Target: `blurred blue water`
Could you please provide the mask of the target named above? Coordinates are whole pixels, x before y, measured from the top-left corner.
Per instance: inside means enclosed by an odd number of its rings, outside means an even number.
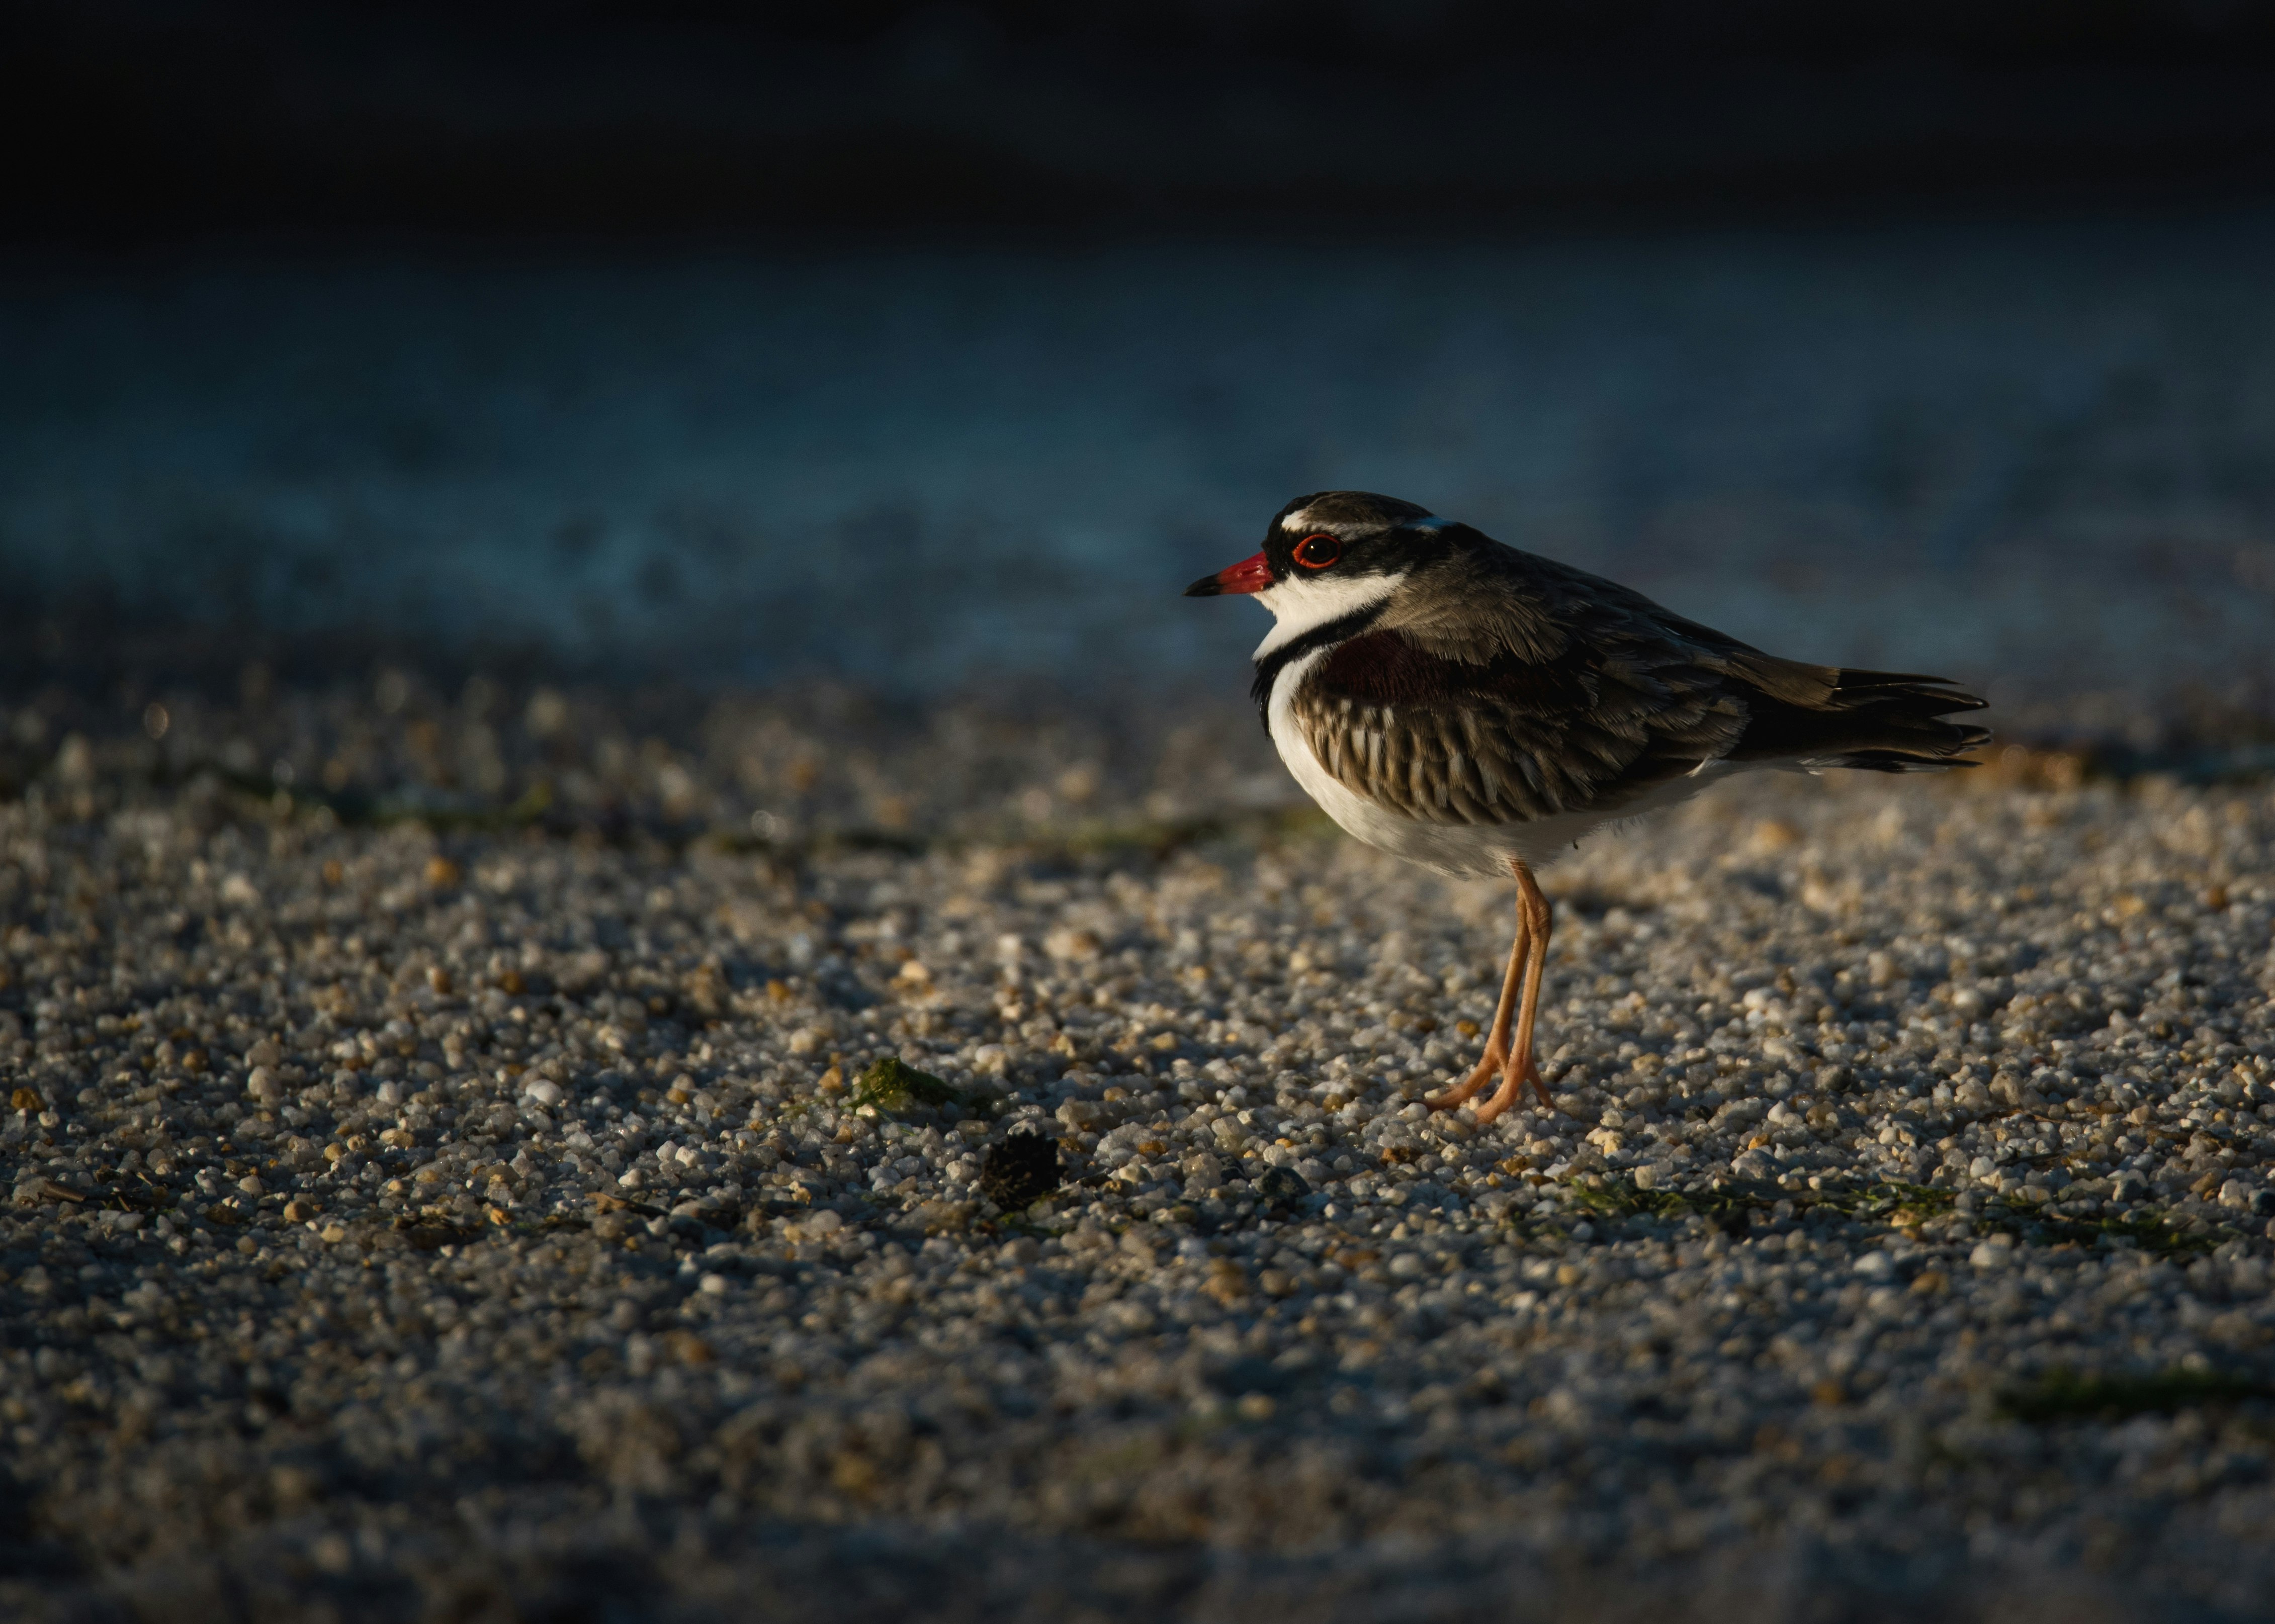
[[[1521,544],[1619,576],[1697,617],[1796,655],[1939,669],[2060,705],[2097,691],[2155,699],[2191,683],[2264,694],[2275,608],[2275,216],[2225,216],[1479,245],[1367,242],[1345,222],[1277,245],[608,263],[231,265],[98,275],[18,270],[0,292],[0,585],[49,603],[104,591],[129,613],[303,633],[372,626],[460,651],[537,642],[566,661],[748,683],[825,670],[918,688],[1002,670],[1120,679],[1132,668],[1231,671],[1262,625],[1244,607],[1182,602],[1183,582],[1245,554],[1289,495],[1338,485],[1403,495]]]

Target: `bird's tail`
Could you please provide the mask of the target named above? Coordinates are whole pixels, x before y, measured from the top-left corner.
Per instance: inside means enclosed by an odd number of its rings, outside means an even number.
[[[1736,761],[1786,762],[1811,771],[1843,767],[1886,772],[1931,771],[1978,765],[1965,755],[1992,736],[1984,726],[1945,720],[1951,714],[1983,709],[1987,702],[1942,678],[1917,675],[1822,667],[1756,655],[1739,670],[1756,690],[1751,721],[1727,759]]]

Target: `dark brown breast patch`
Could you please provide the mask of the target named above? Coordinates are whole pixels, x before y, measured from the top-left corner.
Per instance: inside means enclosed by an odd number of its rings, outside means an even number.
[[[1429,653],[1394,631],[1383,631],[1350,638],[1331,651],[1309,679],[1319,693],[1362,706],[1403,707],[1458,701],[1471,696],[1490,695],[1498,705],[1525,713],[1580,710],[1594,699],[1594,685],[1581,668],[1577,652],[1553,661],[1537,662],[1503,654],[1483,665],[1449,660]]]

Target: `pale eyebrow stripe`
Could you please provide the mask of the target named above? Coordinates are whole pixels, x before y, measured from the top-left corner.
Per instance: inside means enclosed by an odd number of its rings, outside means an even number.
[[[1444,529],[1455,522],[1432,514],[1399,523],[1392,527],[1433,532]],[[1314,528],[1309,509],[1288,515],[1280,521],[1281,528],[1291,533]]]

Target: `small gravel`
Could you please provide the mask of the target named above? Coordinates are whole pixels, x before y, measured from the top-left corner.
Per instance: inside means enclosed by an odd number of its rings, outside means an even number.
[[[2249,1614],[2275,1582],[2269,1239],[2275,1156],[2275,803],[2266,788],[2088,783],[2014,769],[1925,782],[1755,779],[1582,850],[1545,878],[1560,913],[1542,1020],[1556,1105],[1479,1128],[1417,1102],[1473,1059],[1514,918],[1505,888],[1447,884],[1293,820],[1150,827],[1141,785],[1114,841],[1069,826],[884,849],[753,838],[738,806],[690,833],[356,823],[328,803],[113,771],[128,744],[61,749],[0,815],[0,1295],[1,1607],[28,1616],[391,1616],[643,1598],[648,1616],[729,1616],[760,1575],[787,1614],[824,1598],[843,1617],[1100,1615],[1375,1617],[1431,1596],[1443,1616],[1505,1616],[1512,1574],[1575,1606],[1617,1590],[1686,1617],[1850,1584],[1861,1596],[2027,1596],[2069,1618],[2101,1616],[2048,1578],[2085,1567],[2141,1616]],[[992,1150],[1038,1132],[1057,1139],[1065,1185],[1014,1212],[982,1188]],[[888,1057],[933,1083],[864,1081]]]

